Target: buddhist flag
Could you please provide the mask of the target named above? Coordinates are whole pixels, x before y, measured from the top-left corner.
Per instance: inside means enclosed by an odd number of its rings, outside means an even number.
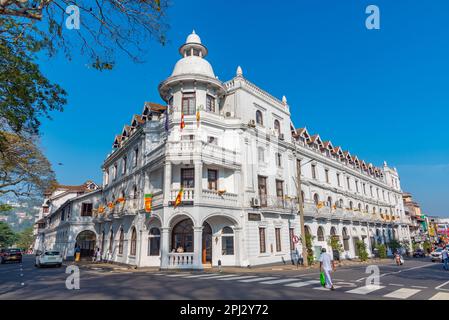
[[[145,194],[144,202],[145,204],[145,212],[147,213],[151,213],[152,209],[152,202],[153,194]]]
[[[105,207],[103,206],[99,206],[98,211],[99,214],[103,214],[105,210]]]
[[[323,207],[324,207],[324,202],[318,202],[317,207],[319,209]]]
[[[184,129],[185,125],[184,118],[184,113],[181,113],[181,121],[180,126],[181,130]]]
[[[160,11],[161,9],[160,4],[160,0],[155,0],[156,5],[157,7],[157,11]]]
[[[200,109],[198,106],[196,110],[196,115],[197,127],[199,127],[200,123]]]
[[[114,207],[114,202],[109,202],[107,205],[109,209],[113,209]]]
[[[184,191],[182,186],[181,189],[179,191],[174,204],[174,208],[175,208],[181,204],[182,200],[183,193]]]
[[[127,200],[123,197],[121,197],[117,199],[116,202],[119,203],[123,203]]]

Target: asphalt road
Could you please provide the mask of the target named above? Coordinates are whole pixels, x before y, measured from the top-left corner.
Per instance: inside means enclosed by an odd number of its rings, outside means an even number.
[[[394,300],[415,299],[421,300],[438,299],[449,300],[449,271],[444,271],[441,263],[432,263],[427,258],[406,260],[404,265],[399,267],[393,264],[379,266],[380,272],[379,285],[366,284],[366,266],[347,267],[338,269],[333,275],[336,291],[321,288],[318,282],[319,276],[316,270],[300,271],[294,274],[277,271],[269,273],[211,273],[189,272],[167,272],[109,271],[86,269],[80,269],[80,290],[70,290],[66,289],[66,266],[59,268],[35,268],[33,256],[25,256],[22,264],[16,263],[0,264],[0,299],[91,299],[95,300],[108,299],[158,299],[169,300],[173,299],[204,300],[269,300],[334,299],[390,299]]]

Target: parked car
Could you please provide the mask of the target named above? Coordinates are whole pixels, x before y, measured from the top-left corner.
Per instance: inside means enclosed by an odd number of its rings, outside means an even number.
[[[442,262],[442,253],[443,249],[442,248],[438,248],[431,253],[431,258],[432,262],[438,261]]]
[[[413,257],[425,257],[426,255],[424,250],[422,249],[416,249],[413,253]]]
[[[13,261],[21,263],[22,261],[22,253],[20,249],[14,248],[10,248],[12,249],[1,249],[0,252],[0,260],[1,264],[3,264],[9,261]]]
[[[49,250],[45,250],[44,252],[40,251],[36,252],[35,266],[37,267],[50,266],[54,266],[61,267],[63,258],[59,251]]]

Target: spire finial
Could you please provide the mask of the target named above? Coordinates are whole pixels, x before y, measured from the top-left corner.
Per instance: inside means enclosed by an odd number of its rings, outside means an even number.
[[[192,34],[196,34],[195,30],[193,28]]]
[[[236,75],[239,77],[243,76],[243,72],[241,67],[239,66],[238,66],[236,71]]]
[[[285,105],[287,105],[287,99],[285,95],[282,97],[282,103]]]

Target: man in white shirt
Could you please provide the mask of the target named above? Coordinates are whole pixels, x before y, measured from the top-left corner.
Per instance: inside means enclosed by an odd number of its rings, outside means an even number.
[[[449,256],[448,252],[447,247],[444,247],[443,251],[442,252],[442,261],[444,264],[444,266],[443,266],[445,270],[448,270],[448,264]]]
[[[326,283],[325,287],[330,289],[331,290],[335,290],[332,282],[331,275],[330,276],[331,271],[335,271],[335,265],[333,259],[333,257],[328,253],[327,253],[325,248],[322,248],[320,258],[319,257],[320,265],[320,272],[324,272],[326,281]]]

